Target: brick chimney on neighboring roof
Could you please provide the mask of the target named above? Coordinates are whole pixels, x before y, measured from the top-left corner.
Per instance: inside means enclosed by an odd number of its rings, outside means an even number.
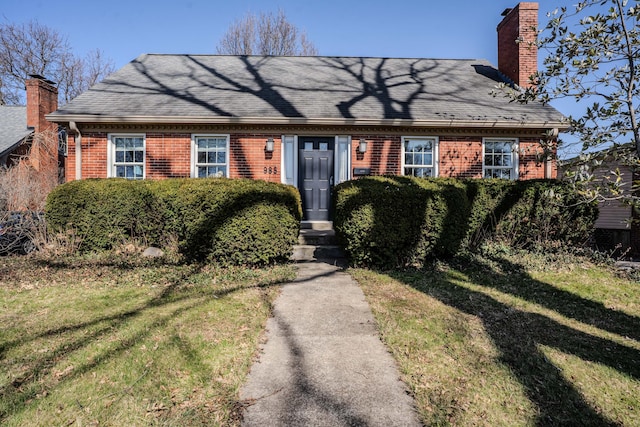
[[[45,115],[57,110],[58,106],[58,90],[55,86],[55,83],[39,75],[29,75],[30,78],[25,81],[27,102],[27,126],[33,128],[36,133],[48,130],[53,130],[57,131],[57,124],[45,120]]]
[[[537,57],[536,35],[538,23],[538,3],[532,2],[521,2],[512,9],[506,9],[502,14],[504,20],[497,26],[498,38],[498,67],[500,71],[518,85],[522,87],[530,87],[529,77],[538,70]]]

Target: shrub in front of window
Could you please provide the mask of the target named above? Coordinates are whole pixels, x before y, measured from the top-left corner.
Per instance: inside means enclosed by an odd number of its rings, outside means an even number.
[[[513,247],[527,248],[548,246],[553,242],[574,245],[584,244],[591,237],[598,214],[597,202],[587,202],[566,183],[550,180],[511,181],[511,187],[502,196],[500,204],[490,212],[491,221],[496,225],[484,229],[484,233],[493,239],[506,243]],[[482,183],[491,192],[491,187],[499,184],[490,180]]]
[[[223,264],[264,264],[288,258],[297,238],[301,211],[299,194],[294,187],[254,180],[204,179],[171,179],[159,181],[136,181],[117,179],[75,181],[59,186],[48,198],[45,217],[52,232],[59,232],[71,228],[83,239],[80,249],[85,252],[111,249],[127,241],[133,240],[162,247],[172,235],[179,243],[179,249],[188,260],[201,261],[207,260]]]
[[[370,266],[384,269],[409,266],[422,267],[428,259],[452,256],[464,250],[473,250],[489,240],[497,240],[515,247],[554,246],[548,243],[581,244],[588,239],[598,213],[596,204],[585,202],[567,186],[561,182],[548,180],[524,181],[511,181],[495,179],[477,180],[459,180],[447,178],[423,179],[407,177],[369,177],[340,184],[335,189],[335,227],[339,238],[352,264]]]
[[[445,257],[453,255],[458,249],[466,230],[460,227],[463,218],[468,217],[464,187],[451,180],[446,181],[428,180],[409,177],[390,176],[386,177],[369,177],[347,182],[336,186],[334,193],[335,210],[334,227],[344,249],[353,264],[386,268],[411,265],[421,265],[428,259],[437,256]]]
[[[297,239],[301,214],[301,203],[298,191],[294,187],[257,180],[241,179],[183,179],[178,181],[180,185],[162,196],[169,212],[171,228],[178,231],[180,250],[188,259],[201,261],[206,259],[223,264],[263,264],[277,260],[287,259]],[[164,187],[166,181],[156,181],[148,185]]]
[[[72,228],[81,239],[80,250],[84,252],[113,249],[134,238],[145,244],[158,244],[163,234],[164,213],[157,197],[141,182],[122,179],[88,179],[80,181],[73,181],[57,187],[49,194],[45,208],[47,224],[52,232],[60,232]]]

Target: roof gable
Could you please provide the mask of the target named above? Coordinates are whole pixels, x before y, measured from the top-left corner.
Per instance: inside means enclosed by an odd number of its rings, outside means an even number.
[[[451,60],[396,58],[225,56],[215,55],[142,55],[109,77],[47,117],[57,121],[71,120],[204,121],[256,120],[260,122],[313,121],[329,121],[336,124],[363,121],[378,121],[411,123],[438,122],[449,125],[500,123],[514,126],[529,123],[558,125],[563,118],[554,108],[537,103],[524,105],[512,103],[505,97],[490,95],[505,78],[485,60]]]

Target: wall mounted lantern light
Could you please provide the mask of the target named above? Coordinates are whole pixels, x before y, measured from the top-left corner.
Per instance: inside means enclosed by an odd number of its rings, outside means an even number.
[[[272,138],[268,138],[266,142],[265,151],[268,152],[273,152],[274,150],[274,139]]]
[[[363,138],[359,140],[358,152],[361,153],[365,153],[367,150],[367,141]]]

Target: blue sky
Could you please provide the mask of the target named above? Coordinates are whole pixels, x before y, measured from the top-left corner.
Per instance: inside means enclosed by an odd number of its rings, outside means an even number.
[[[455,1],[413,0],[368,0],[364,1],[336,0],[311,1],[297,0],[264,1],[254,0],[125,0],[96,1],[92,0],[1,0],[0,17],[4,22],[23,23],[35,19],[67,36],[75,54],[82,55],[96,48],[101,49],[119,68],[143,53],[214,53],[219,40],[232,22],[249,12],[276,11],[280,8],[285,12],[290,22],[304,30],[317,47],[320,55],[337,56],[411,57],[473,59],[486,59],[497,65],[497,45],[496,26],[501,20],[502,11],[517,4],[516,0],[459,0]],[[547,22],[546,14],[562,4],[570,8],[578,0],[540,0],[540,25]],[[571,102],[553,104],[564,114],[570,113]]]
[[[401,0],[374,0],[360,1],[338,0],[308,1],[292,0],[270,1],[246,0],[184,0],[178,1],[118,0],[102,1],[3,0],[0,10],[0,18],[6,22],[21,23],[34,19],[65,34],[76,53],[81,54],[98,47],[115,61],[116,67],[120,67],[143,53],[215,53],[215,47],[230,23],[249,12],[276,11],[281,8],[292,23],[305,30],[322,55],[413,57],[486,59],[495,64],[497,60],[496,43],[496,27],[505,8],[514,6],[517,2],[513,0],[459,0],[455,1]],[[546,21],[544,14],[562,3],[569,5],[577,1],[555,0],[539,1],[541,23]]]

